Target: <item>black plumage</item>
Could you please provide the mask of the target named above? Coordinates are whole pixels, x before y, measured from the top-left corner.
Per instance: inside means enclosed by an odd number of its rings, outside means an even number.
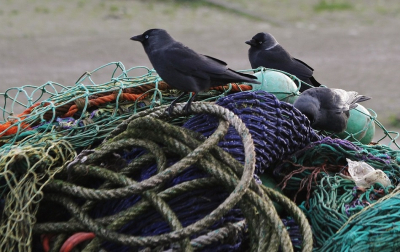
[[[250,45],[248,53],[250,63],[253,69],[260,67],[260,66],[268,68],[271,68],[287,72],[288,73],[294,75],[301,80],[315,87],[319,87],[321,84],[313,78],[313,73],[314,69],[302,61],[291,56],[277,41],[271,34],[267,33],[258,33],[250,40],[245,43]],[[301,92],[311,87],[303,84],[300,89],[300,93]]]
[[[347,126],[348,119],[350,115],[349,111],[357,107],[357,102],[362,102],[371,99],[370,97],[359,95],[354,91],[347,91],[339,89],[320,87],[306,89],[294,103],[293,106],[303,113],[309,120],[313,128],[319,130],[324,130],[335,133],[343,132]]]
[[[173,102],[167,111],[171,112],[174,105],[179,98],[184,94],[188,92],[195,92],[194,96],[189,100],[186,106],[186,112],[190,109],[191,102],[198,92],[206,90],[211,87],[225,85],[234,82],[245,82],[259,84],[256,77],[252,75],[237,72],[228,68],[226,63],[218,59],[208,56],[199,54],[181,43],[175,40],[163,29],[151,29],[130,39],[141,42],[154,68],[162,79],[172,87],[185,92]]]

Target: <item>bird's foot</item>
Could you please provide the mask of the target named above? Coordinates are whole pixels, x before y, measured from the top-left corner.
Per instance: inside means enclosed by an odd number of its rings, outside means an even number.
[[[191,107],[191,103],[188,102],[184,107],[183,109],[185,112],[185,114],[190,114],[192,112]]]
[[[166,111],[170,117],[172,115],[175,104],[171,103],[171,104],[166,110]]]
[[[195,93],[189,100],[183,108],[183,109],[185,112],[185,114],[190,114],[192,112],[191,108],[191,104],[193,100],[194,100],[197,95],[197,93]],[[180,96],[173,101],[172,101],[170,105],[167,109],[166,111],[168,112],[169,116],[171,116],[173,112],[174,107],[177,101],[186,93],[182,93]]]
[[[169,116],[171,116],[173,112],[174,107],[177,102],[182,96],[186,94],[186,92],[184,92],[177,97],[177,98],[172,101],[170,105],[167,109],[166,111],[167,111]]]
[[[185,105],[183,109],[184,109],[185,113],[188,114],[192,113],[192,111],[191,107],[192,101],[194,101],[197,95],[197,93],[195,93],[189,100],[186,105]]]

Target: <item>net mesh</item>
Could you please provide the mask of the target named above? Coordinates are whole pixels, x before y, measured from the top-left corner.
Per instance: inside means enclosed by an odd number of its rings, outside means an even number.
[[[127,68],[120,62],[111,62],[89,72],[85,72],[72,86],[49,82],[39,86],[27,85],[16,88],[11,88],[0,94],[2,118],[0,123],[0,209],[2,213],[1,228],[3,235],[1,239],[1,251],[30,251],[30,244],[38,206],[43,196],[43,190],[64,168],[71,161],[84,149],[95,147],[124,121],[133,114],[170,103],[180,92],[170,88],[153,70],[146,67],[137,67]],[[396,204],[397,194],[391,193],[392,187],[386,188],[378,184],[365,190],[355,187],[355,183],[336,174],[346,171],[346,158],[358,161],[364,161],[387,174],[394,186],[398,184],[400,177],[400,148],[396,141],[399,133],[387,130],[377,119],[376,113],[369,109],[370,115],[366,115],[370,120],[366,127],[372,124],[384,134],[375,144],[366,145],[356,140],[358,132],[344,136],[348,140],[333,139],[320,132],[318,138],[306,146],[293,146],[294,134],[285,134],[269,143],[265,139],[258,143],[257,172],[274,171],[274,179],[282,181],[280,185],[285,187],[284,193],[294,199],[307,215],[312,224],[316,242],[313,246],[327,248],[333,241],[350,240],[345,227],[350,226],[349,218],[362,215],[372,222],[367,231],[359,231],[360,237],[367,237],[366,233],[389,231],[386,236],[374,236],[376,244],[382,240],[393,242],[394,249],[398,247],[394,229],[385,229],[389,223],[398,220],[393,212],[385,210],[392,218],[380,219],[379,225],[372,225],[373,208],[377,200],[382,203],[391,200]],[[228,84],[199,94],[196,99],[206,101],[215,101],[230,94],[252,90],[251,86],[238,84]],[[169,121],[173,124],[182,125],[190,118],[182,117]],[[256,135],[263,131],[253,117],[255,128],[251,133]],[[289,150],[284,153],[289,154],[294,151],[294,155],[281,155],[280,151],[285,142]],[[298,90],[286,93],[287,97],[298,95]],[[294,76],[287,75],[298,84],[305,85]],[[281,118],[294,119],[293,115],[285,114]],[[188,101],[190,94],[183,97],[180,102]],[[111,76],[107,80],[101,81],[103,75]],[[240,149],[236,154],[238,159],[242,154]],[[233,142],[226,140],[225,147]],[[365,248],[381,248],[376,245]],[[273,127],[280,129],[279,123]],[[388,145],[378,144],[387,141]],[[340,229],[340,235],[334,233]],[[265,111],[258,111],[258,116]],[[297,230],[293,223],[292,230]]]

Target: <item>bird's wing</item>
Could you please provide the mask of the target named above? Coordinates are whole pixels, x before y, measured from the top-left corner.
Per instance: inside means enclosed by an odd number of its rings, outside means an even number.
[[[297,59],[293,57],[282,47],[279,45],[271,50],[267,51],[262,51],[258,57],[263,57],[267,61],[265,67],[269,67],[278,69],[289,73],[296,76],[300,79],[305,80],[310,78],[313,74],[313,68],[312,68],[302,61]]]
[[[304,62],[296,58],[293,58],[294,60],[299,62],[306,66],[307,67],[312,71],[314,71],[314,69]]]
[[[222,65],[228,66],[227,65],[227,63],[223,61],[207,55],[202,55],[204,56],[221,64]]]
[[[356,102],[357,103],[365,101],[370,99],[372,98],[362,95],[357,95],[359,94],[355,91],[349,91],[347,92],[348,96],[348,100],[346,101],[349,105],[349,108],[352,109],[356,108],[357,106]]]
[[[165,50],[166,62],[171,67],[184,74],[204,79],[209,79],[210,74],[224,74],[227,70],[226,63],[220,60],[207,56],[200,55],[195,52],[187,47],[172,47]]]
[[[337,105],[339,109],[339,113],[341,109],[342,112],[348,111],[357,107],[357,103],[360,102],[365,101],[370,99],[370,97],[360,95],[355,91],[348,91],[340,89],[336,89],[332,88],[331,90],[335,93],[333,103]]]
[[[245,73],[237,72],[227,67],[227,63],[223,61],[210,56],[205,55],[201,55],[205,57],[206,57],[206,61],[210,64],[207,66],[212,68],[212,71],[208,71],[209,74],[211,79],[217,79],[221,81],[225,81],[229,82],[232,81],[237,82],[244,81],[255,84],[259,84],[261,83],[257,81],[257,77],[253,75],[250,75]],[[215,86],[216,83],[211,84]]]
[[[336,113],[342,113],[350,110],[350,106],[353,94],[341,89],[340,89],[330,88],[332,89],[328,89],[332,92],[331,98],[331,102],[329,102],[331,107],[331,109],[336,111]]]
[[[292,63],[293,61],[293,65],[291,68],[291,73],[301,79],[305,78],[309,78],[312,77],[313,73],[313,68],[312,68],[308,65],[302,61],[295,58],[293,58]]]
[[[319,87],[315,88],[311,88],[304,91],[302,95],[309,96],[313,97],[320,102],[320,108],[323,110],[332,111],[337,114],[340,114],[344,112],[349,110],[349,106],[346,102],[347,98],[347,92],[343,90],[339,89],[328,88],[322,87]],[[345,93],[342,92],[344,91]]]

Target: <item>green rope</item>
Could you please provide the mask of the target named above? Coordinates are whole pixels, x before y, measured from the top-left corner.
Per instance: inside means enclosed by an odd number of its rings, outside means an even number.
[[[206,234],[207,235],[200,236],[196,238],[191,241],[191,245],[196,249],[198,250],[203,248],[216,242],[221,240],[228,239],[234,234],[236,235],[239,231],[244,231],[246,227],[246,222],[244,221],[240,221],[232,224],[228,224],[225,226],[216,230],[214,230]]]
[[[219,127],[209,138],[205,139],[198,134],[162,121],[155,118],[168,118],[165,112],[165,106],[136,114],[124,123],[125,131],[121,130],[122,126],[118,127],[102,145],[70,166],[68,172],[75,177],[83,175],[107,180],[106,184],[97,189],[92,189],[58,180],[53,180],[45,189],[52,193],[46,194],[44,199],[55,202],[66,208],[73,216],[70,222],[35,224],[34,233],[59,233],[83,231],[94,232],[96,236],[85,249],[85,251],[97,251],[102,241],[109,240],[135,247],[140,246],[154,248],[179,241],[179,248],[189,249],[198,245],[200,240],[209,240],[206,236],[190,242],[187,238],[206,229],[225,214],[234,206],[239,204],[245,217],[251,237],[251,248],[255,251],[277,251],[280,245],[284,251],[293,251],[290,238],[274,207],[269,195],[280,204],[285,206],[299,223],[305,236],[303,243],[303,251],[311,251],[312,245],[311,230],[303,214],[292,202],[282,195],[255,183],[253,179],[254,159],[254,149],[250,135],[241,120],[230,111],[218,106],[195,102],[192,108],[194,113],[210,113],[221,117]],[[135,237],[115,232],[124,224],[135,219],[151,207],[157,209],[168,222],[173,213],[167,214],[169,207],[163,204],[169,199],[194,188],[205,188],[217,184],[224,185],[231,193],[228,198],[204,218],[182,229],[178,224],[170,223],[172,232],[149,237]],[[115,215],[96,219],[91,218],[85,213],[96,204],[90,202],[112,197],[119,198],[133,194],[139,194],[145,196],[139,203]],[[104,158],[129,146],[139,146],[151,150],[149,154],[123,168],[119,174],[97,165]],[[237,129],[244,142],[246,158],[244,166],[223,151],[216,145],[226,132],[230,123]],[[188,181],[163,191],[161,186],[165,181],[178,174],[191,164],[196,164],[197,167],[210,174],[211,178]],[[136,182],[126,176],[141,168],[141,164],[157,159],[157,174],[144,181]],[[169,167],[162,168],[165,163],[165,155],[159,152],[164,149],[180,155],[181,160]],[[89,200],[80,208],[70,197],[79,197]],[[179,103],[174,110],[174,116],[181,116],[183,105]],[[165,146],[162,150],[158,145]],[[111,189],[106,185],[112,185]]]

